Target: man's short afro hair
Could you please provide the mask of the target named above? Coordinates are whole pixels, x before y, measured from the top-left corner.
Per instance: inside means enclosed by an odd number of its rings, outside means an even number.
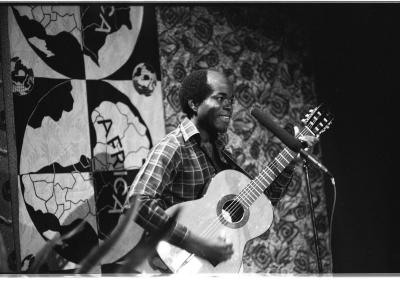
[[[207,78],[208,70],[196,70],[189,74],[183,81],[179,92],[179,96],[181,107],[183,112],[186,113],[188,118],[190,118],[196,113],[189,107],[188,101],[191,100],[197,105],[206,99],[213,91],[211,87],[207,82]]]

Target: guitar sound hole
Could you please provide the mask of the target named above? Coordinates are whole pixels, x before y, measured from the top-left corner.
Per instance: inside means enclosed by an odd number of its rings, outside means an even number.
[[[244,208],[243,207],[240,203],[235,200],[230,200],[226,202],[225,203],[222,208],[222,214],[225,220],[226,220],[231,223],[236,223],[242,220],[244,212]]]

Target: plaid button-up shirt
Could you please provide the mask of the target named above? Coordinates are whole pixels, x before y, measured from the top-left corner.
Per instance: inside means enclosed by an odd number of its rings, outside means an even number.
[[[175,204],[185,201],[201,198],[204,187],[218,171],[218,167],[214,166],[200,145],[200,136],[199,132],[193,123],[186,117],[180,125],[161,140],[157,145],[153,147],[146,161],[138,173],[132,185],[129,196],[136,195],[140,195],[140,201],[142,204],[136,222],[148,231],[159,231],[167,223],[170,217],[163,211]],[[290,181],[292,173],[285,171],[281,176],[276,179],[269,189],[270,196],[280,198]],[[187,231],[186,227],[177,223],[170,237],[171,241],[178,243],[183,239]],[[227,168],[241,170],[238,166],[224,157],[222,153],[218,153],[223,165]],[[224,145],[221,143],[216,144],[218,151],[222,151]],[[273,184],[278,181],[280,184]],[[276,186],[271,189],[272,185]]]

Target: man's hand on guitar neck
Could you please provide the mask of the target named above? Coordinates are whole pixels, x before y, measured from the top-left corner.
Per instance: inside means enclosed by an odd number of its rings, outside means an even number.
[[[185,238],[180,246],[187,251],[207,260],[214,266],[215,266],[224,261],[229,260],[233,253],[233,244],[227,242],[224,238],[220,237],[217,239],[212,240],[210,239],[204,239],[194,234],[189,231],[188,235]]]
[[[298,139],[305,145],[304,149],[307,150],[311,147],[315,145],[319,140],[317,137],[308,135],[303,135],[305,136],[300,136]],[[299,133],[300,129],[296,126],[294,126],[294,135],[296,135]]]

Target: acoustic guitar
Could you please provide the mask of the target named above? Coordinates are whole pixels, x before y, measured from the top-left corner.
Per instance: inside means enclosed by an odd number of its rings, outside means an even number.
[[[261,172],[257,177],[252,180],[240,172],[233,170],[226,170],[219,173],[213,178],[207,188],[205,194],[202,198],[177,204],[166,210],[167,214],[172,214],[179,206],[180,210],[178,222],[205,239],[215,239],[222,234],[233,244],[234,253],[230,259],[215,266],[208,261],[164,241],[159,242],[156,250],[161,258],[171,271],[175,273],[233,273],[238,272],[241,266],[244,247],[247,242],[268,230],[273,220],[273,208],[268,198],[263,193],[290,162],[298,155],[286,146]],[[304,128],[297,134],[296,138],[307,135],[318,136],[328,129],[333,119],[331,115],[322,110],[322,105],[311,110],[303,120]]]

